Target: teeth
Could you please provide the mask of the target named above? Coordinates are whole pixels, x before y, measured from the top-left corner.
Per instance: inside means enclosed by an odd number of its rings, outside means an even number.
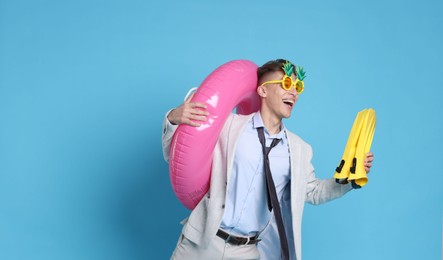
[[[283,100],[284,103],[287,103],[294,104],[294,101],[292,100]]]

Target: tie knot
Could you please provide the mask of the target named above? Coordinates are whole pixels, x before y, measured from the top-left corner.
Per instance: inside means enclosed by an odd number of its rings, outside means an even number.
[[[277,145],[281,139],[277,138],[274,138],[272,142],[270,147],[271,149]]]
[[[267,156],[269,155],[271,149],[277,145],[281,139],[277,138],[274,138],[270,146],[271,147],[266,147],[266,141],[264,133],[264,129],[263,127],[259,127],[258,129],[257,127],[258,135],[259,139],[263,149],[263,153]]]

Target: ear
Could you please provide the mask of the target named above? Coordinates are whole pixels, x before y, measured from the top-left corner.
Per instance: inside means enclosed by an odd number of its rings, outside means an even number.
[[[257,91],[258,95],[262,98],[265,98],[267,95],[267,91],[265,87],[263,86],[259,86],[257,87]]]

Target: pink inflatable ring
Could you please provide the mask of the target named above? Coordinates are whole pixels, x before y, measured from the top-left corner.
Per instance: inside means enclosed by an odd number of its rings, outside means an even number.
[[[177,197],[185,207],[192,210],[209,190],[213,151],[222,128],[227,118],[235,107],[238,114],[248,114],[258,111],[260,102],[259,98],[256,92],[257,82],[257,65],[250,61],[246,60],[234,60],[219,67],[206,78],[197,90],[190,102],[201,102],[206,104],[209,113],[208,120],[199,127],[194,127],[187,125],[180,125],[176,131],[172,140],[170,155],[170,176],[173,189]]]

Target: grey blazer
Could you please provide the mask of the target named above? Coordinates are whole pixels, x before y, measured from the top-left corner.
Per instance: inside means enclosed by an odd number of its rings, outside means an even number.
[[[312,153],[312,148],[299,137],[286,130],[289,146],[291,165],[291,174],[290,189],[286,189],[281,202],[285,228],[290,246],[291,259],[301,260],[301,222],[305,202],[317,205],[340,197],[353,188],[349,184],[345,185],[336,184],[333,179],[320,180],[316,178],[314,169],[311,163]],[[224,125],[214,150],[211,177],[210,189],[183,223],[182,234],[195,243],[205,248],[215,236],[220,226],[224,211],[227,184],[229,183],[237,141],[253,114],[245,116],[231,114]],[[280,247],[275,219],[272,219],[260,236],[262,241],[257,245],[262,259],[278,259],[280,255]],[[169,163],[169,153],[171,140],[177,127],[173,125],[165,118],[163,125],[163,133],[162,137],[163,153],[165,160]]]

